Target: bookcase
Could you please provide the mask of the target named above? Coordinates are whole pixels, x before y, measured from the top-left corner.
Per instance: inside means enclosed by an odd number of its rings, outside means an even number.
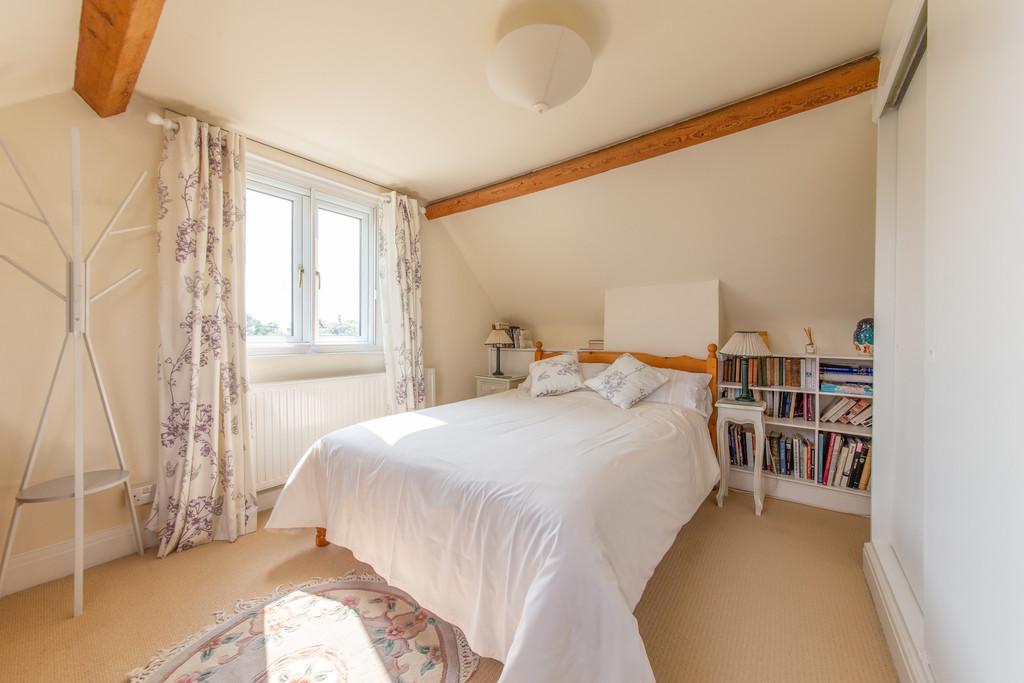
[[[832,355],[774,354],[762,360],[750,359],[749,382],[756,398],[769,404],[765,416],[765,463],[772,470],[762,470],[765,493],[772,497],[864,516],[870,513],[870,463],[872,456],[873,358],[863,355]],[[719,397],[735,398],[740,388],[738,359],[719,358]],[[752,456],[748,459],[733,457],[729,481],[731,487],[753,490]],[[862,457],[860,469],[853,467],[846,482],[842,481],[842,469],[838,478],[828,479],[836,474],[835,461],[829,462],[829,453],[837,457],[844,447],[848,448],[847,457]],[[719,447],[745,451],[751,446],[752,435],[744,433],[743,438],[730,439]],[[780,467],[779,459],[792,463],[792,467]],[[788,444],[792,449],[780,451],[780,444]]]

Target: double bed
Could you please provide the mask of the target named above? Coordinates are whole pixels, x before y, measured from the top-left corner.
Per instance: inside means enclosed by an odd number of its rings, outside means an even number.
[[[644,682],[655,681],[632,612],[661,559],[720,477],[714,450],[714,417],[663,403],[644,401],[625,411],[588,390],[537,399],[520,389],[362,423],[325,435],[300,461],[281,494],[267,526],[279,528],[316,527],[319,538],[348,548],[393,585],[411,594],[426,608],[461,628],[475,652],[504,662],[502,683],[532,683],[581,681]],[[716,346],[709,345],[707,358],[634,356],[650,366],[711,374],[710,395],[717,394]],[[619,353],[580,351],[580,363],[611,363]],[[537,345],[536,359],[553,356]]]

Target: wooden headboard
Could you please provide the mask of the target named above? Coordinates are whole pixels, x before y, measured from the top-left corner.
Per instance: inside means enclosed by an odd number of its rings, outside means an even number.
[[[713,403],[718,400],[718,380],[717,343],[707,345],[708,355],[703,359],[684,355],[676,356],[658,356],[645,353],[628,352],[643,363],[655,367],[710,374],[711,378],[709,385]],[[612,363],[625,352],[579,350],[577,353],[580,363]],[[712,444],[717,454],[717,411],[713,408],[708,423]],[[559,355],[563,352],[545,352],[541,341],[535,342],[535,361]]]

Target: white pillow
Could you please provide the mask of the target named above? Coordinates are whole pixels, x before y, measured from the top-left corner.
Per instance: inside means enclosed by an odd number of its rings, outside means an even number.
[[[694,373],[670,369],[659,368],[659,371],[668,375],[668,381],[649,395],[645,400],[667,404],[695,411],[706,418],[710,416],[712,408],[712,399],[709,387],[711,376],[705,373]]]
[[[594,378],[586,381],[586,385],[618,407],[628,409],[648,396],[667,381],[667,377],[657,370],[645,364],[627,353],[618,357],[611,366]]]
[[[581,372],[584,382],[596,376],[611,365],[606,363],[580,363]],[[528,376],[520,386],[522,389],[530,389],[532,384],[530,375]]]
[[[531,363],[529,367],[530,392],[532,397],[552,396],[572,392],[584,386],[579,362],[575,353],[563,354]]]

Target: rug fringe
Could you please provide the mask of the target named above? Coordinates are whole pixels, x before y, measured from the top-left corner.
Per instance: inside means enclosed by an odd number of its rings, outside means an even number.
[[[471,648],[465,635],[461,629],[451,624],[455,637],[457,649],[457,654],[460,664],[460,678],[459,683],[466,683],[471,676],[475,673],[478,667],[480,658]]]
[[[386,583],[385,579],[379,575],[352,570],[345,575],[325,578],[316,577],[300,583],[283,584],[275,588],[272,592],[259,597],[236,600],[233,612],[217,611],[212,613],[215,623],[187,637],[175,645],[157,652],[146,665],[129,671],[126,675],[127,683],[142,683],[182,650],[192,645],[203,638],[212,630],[241,613],[253,608],[257,605],[283,597],[293,591],[328,583],[346,581],[359,581],[373,583]],[[460,662],[467,661],[462,659],[463,645],[459,643]],[[458,637],[465,639],[460,630],[453,626]]]

